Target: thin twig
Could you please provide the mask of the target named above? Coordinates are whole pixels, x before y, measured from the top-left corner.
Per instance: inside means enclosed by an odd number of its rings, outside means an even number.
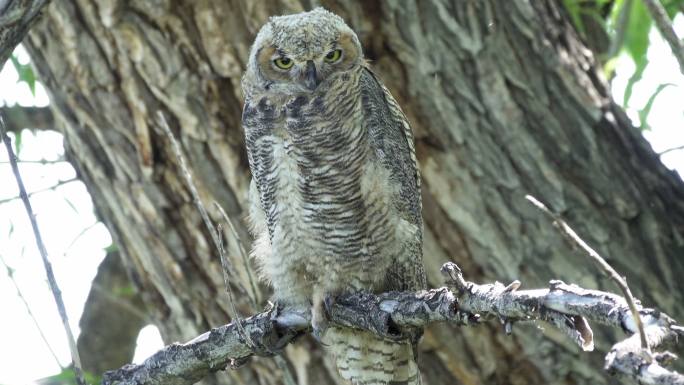
[[[677,36],[672,25],[672,22],[669,18],[665,9],[659,0],[643,0],[651,15],[656,26],[663,37],[667,42],[669,44],[673,54],[679,63],[681,73],[684,74],[684,45],[680,39]]]
[[[251,304],[254,310],[257,311],[257,302],[259,301],[260,297],[258,288],[252,274],[247,254],[241,238],[237,232],[235,227],[232,221],[223,208],[218,202],[214,201],[214,205],[225,221],[229,225],[229,229],[236,242],[237,243],[242,260],[250,285],[252,291]]]
[[[9,132],[13,132],[18,133],[25,129],[33,131],[55,130],[57,125],[50,109],[50,107],[26,107],[18,105],[10,106],[0,107],[0,111],[4,113],[6,128]]]
[[[219,253],[223,270],[223,275],[226,292],[228,296],[230,310],[232,314],[230,314],[231,318],[235,320],[239,330],[244,333],[241,323],[240,317],[235,306],[235,300],[229,280],[229,272],[232,269],[223,252],[223,244],[219,233],[214,226],[200,198],[199,194],[195,185],[179,144],[175,138],[162,112],[157,110],[158,120],[167,137],[171,143],[174,153],[179,163],[183,177],[192,196],[194,204],[198,210],[207,230],[210,234],[216,249]],[[250,336],[245,335],[248,341]]]
[[[59,360],[56,354],[52,348],[30,307],[23,294],[19,286],[14,277],[14,273],[12,269],[6,263],[0,254],[0,263],[5,267],[7,271],[7,275],[10,279],[15,288],[18,297],[20,298],[24,305],[28,314],[32,320],[42,339],[58,366],[64,369]]]
[[[44,6],[51,2],[48,0],[32,0],[30,1],[10,1],[0,15],[0,41],[3,41],[0,45],[0,69],[4,65],[14,49],[23,39],[32,25],[39,17]]]
[[[242,325],[242,321],[237,312],[233,299],[232,291],[230,287],[230,281],[229,276],[228,263],[223,242],[223,233],[221,224],[218,224],[218,232],[219,242],[217,246],[222,267],[224,282],[225,289],[229,296],[229,304],[236,317],[231,317],[236,320],[236,324],[239,332],[243,335],[247,342],[252,346],[254,346],[254,344]]]
[[[283,373],[283,380],[286,385],[298,385],[294,378],[285,359],[280,355],[275,355],[274,358],[276,364]]]
[[[0,135],[5,145],[12,168],[20,193],[21,199],[23,202],[32,227],[38,249],[40,253],[47,276],[48,282],[58,309],[67,337],[72,358],[73,368],[78,385],[86,385],[83,375],[81,362],[74,337],[70,328],[66,311],[59,287],[56,281],[40,231],[21,177],[9,136],[6,133],[4,122],[0,114]]]
[[[254,311],[258,310],[256,301],[258,300],[258,291],[254,280],[252,276],[246,252],[241,239],[234,226],[230,218],[221,205],[214,201],[214,206],[220,213],[223,218],[228,224],[232,235],[237,243],[248,278],[252,291],[253,298],[249,296],[250,302]],[[268,353],[273,353],[276,364],[283,373],[283,380],[286,385],[297,385],[285,359],[280,355],[273,352]],[[239,320],[236,324],[245,336],[249,336],[244,330]],[[248,342],[250,346],[255,346],[254,342],[248,337]],[[226,263],[224,261],[225,257],[223,252],[221,252],[222,265]],[[223,233],[220,223],[218,226],[220,237]],[[226,270],[224,268],[224,274],[226,274]]]
[[[29,192],[26,196],[31,197],[34,195],[48,191],[52,191],[61,186],[74,182],[79,181],[78,177],[60,181],[53,185],[45,188]],[[3,199],[0,200],[0,205],[11,202],[16,200],[21,199],[21,195]]]
[[[668,153],[681,150],[684,150],[684,145],[680,145],[672,148],[669,148],[665,150],[658,153],[657,154],[658,156],[662,156]]]
[[[230,285],[229,276],[235,276],[231,266],[226,258],[223,243],[222,231],[218,230],[214,227],[200,198],[197,190],[179,144],[173,135],[167,122],[162,112],[157,112],[159,122],[161,126],[172,145],[174,153],[179,163],[187,186],[193,198],[193,202],[200,213],[205,225],[211,236],[215,246],[218,251],[222,266],[224,281],[231,311],[231,317],[234,321],[237,331],[251,349],[255,347],[254,343],[250,334],[246,332],[243,325],[243,321],[240,317],[235,306],[234,296]],[[276,363],[283,373],[283,379],[287,385],[297,385],[284,359],[280,358],[276,358]],[[267,352],[272,355],[276,353],[272,351]],[[256,312],[256,302],[253,305]],[[232,228],[232,223],[228,221]],[[227,218],[224,212],[224,218]],[[233,362],[239,362],[237,359]]]
[[[85,234],[96,226],[102,222],[97,221],[84,228],[80,231],[78,235],[75,236],[66,248],[63,254],[65,256],[67,255],[72,248],[81,238]]]
[[[17,161],[19,165],[26,164],[36,164],[45,165],[60,164],[69,162],[65,159],[63,158],[59,158],[56,160],[49,160],[45,159],[37,160],[19,160]],[[0,161],[0,164],[10,164],[10,162],[8,161]]]
[[[526,195],[526,199],[539,209],[552,218],[554,224],[561,232],[566,237],[574,244],[581,248],[592,260],[598,264],[602,271],[614,281],[622,292],[628,305],[638,329],[642,349],[646,352],[649,357],[651,356],[651,350],[644,329],[643,323],[636,306],[634,298],[624,278],[618,274],[612,266],[576,234],[574,230],[557,214],[548,209],[542,202],[530,195]]]

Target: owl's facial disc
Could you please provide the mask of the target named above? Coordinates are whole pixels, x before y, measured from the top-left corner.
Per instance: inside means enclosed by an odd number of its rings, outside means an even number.
[[[323,80],[331,73],[338,69],[333,67],[342,57],[342,49],[335,49],[325,54],[319,54],[312,58],[309,56],[292,58],[279,52],[277,49],[275,52],[275,57],[271,62],[273,70],[285,77],[291,82],[295,83],[309,91],[314,91]]]
[[[257,52],[256,59],[267,87],[272,90],[279,89],[288,92],[312,92],[319,88],[320,84],[337,74],[348,70],[363,62],[359,43],[352,32],[344,32],[316,45],[305,38],[299,41],[297,45],[287,44],[280,45],[273,41],[267,43]]]

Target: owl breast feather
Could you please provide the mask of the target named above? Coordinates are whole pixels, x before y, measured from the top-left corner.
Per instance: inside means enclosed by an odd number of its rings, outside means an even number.
[[[280,275],[291,280],[281,285],[291,285],[303,282],[314,284],[322,278],[330,287],[350,287],[372,289],[382,283],[385,270],[402,243],[401,238],[416,235],[407,233],[416,232],[395,212],[393,198],[398,194],[389,172],[379,159],[379,153],[373,148],[371,134],[364,123],[363,100],[358,81],[355,86],[346,82],[336,88],[334,83],[324,92],[295,96],[279,105],[266,96],[246,104],[243,116],[250,164],[258,192],[258,198],[265,217],[272,253],[268,260],[262,261],[264,272],[276,286]]]

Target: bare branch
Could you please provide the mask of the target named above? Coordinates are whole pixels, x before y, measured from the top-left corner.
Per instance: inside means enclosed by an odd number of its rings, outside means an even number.
[[[234,296],[229,281],[228,273],[232,273],[232,268],[223,256],[223,244],[218,232],[212,223],[207,211],[202,202],[197,189],[195,185],[179,144],[175,138],[162,112],[157,110],[158,121],[166,136],[171,143],[173,151],[179,164],[186,186],[189,190],[193,199],[193,202],[198,210],[207,230],[210,234],[212,240],[216,249],[220,253],[224,276],[224,280],[226,291],[228,295],[232,314],[231,319],[239,321],[239,315],[235,307]]]
[[[41,160],[17,160],[17,163],[21,165],[24,164],[33,164],[46,165],[59,164],[63,164],[67,162],[65,158],[59,158],[55,160],[39,159]],[[6,161],[0,161],[0,164],[10,164],[10,162]]]
[[[558,214],[551,212],[542,202],[527,194],[526,199],[553,219],[554,224],[568,240],[581,249],[594,261],[605,274],[615,282],[624,295],[636,325],[640,338],[642,348],[648,357],[650,355],[650,348],[641,318],[637,309],[634,298],[626,282],[625,278],[619,275],[612,266],[576,234],[576,233]]]
[[[33,195],[48,191],[52,191],[61,186],[74,182],[79,181],[78,177],[60,181],[53,185],[45,188],[33,191],[27,194],[28,197],[32,197]],[[0,205],[19,199],[21,199],[21,195],[17,196],[3,199],[0,199]]]
[[[72,358],[73,368],[78,385],[86,385],[83,375],[81,362],[76,345],[69,323],[64,303],[62,299],[61,292],[55,278],[41,234],[20,174],[15,154],[12,148],[11,141],[6,132],[3,118],[0,114],[0,136],[5,145],[14,175],[20,192],[20,196],[29,218],[46,273],[48,280],[49,286],[51,290],[67,336]]]
[[[41,338],[46,346],[53,357],[56,364],[64,369],[61,364],[57,356],[49,342],[35,316],[32,311],[30,306],[23,294],[19,286],[14,277],[14,273],[13,269],[8,266],[4,260],[1,254],[0,257],[0,263],[6,268],[7,274],[16,290],[17,295],[23,303],[26,310],[29,316],[33,322],[36,328],[39,333]]]
[[[2,67],[13,51],[16,46],[20,43],[40,14],[44,6],[48,4],[50,0],[30,0],[28,1],[10,0],[3,8],[0,14],[0,42],[3,42],[0,46],[0,69]]]
[[[516,281],[506,287],[499,283],[480,285],[466,281],[455,263],[446,263],[441,270],[447,276],[449,286],[420,292],[391,292],[379,294],[362,293],[346,294],[335,298],[327,308],[332,324],[361,329],[392,340],[407,338],[416,330],[435,322],[449,322],[461,325],[476,324],[488,319],[503,320],[507,333],[514,322],[542,321],[557,327],[570,336],[585,350],[593,349],[593,337],[588,322],[592,321],[618,327],[629,332],[637,331],[629,307],[623,298],[610,293],[584,289],[553,280],[548,289],[518,290],[520,283]],[[270,356],[301,335],[310,332],[310,309],[275,307],[243,321],[242,325],[253,343],[249,344],[240,336],[234,323],[214,329],[185,344],[173,344],[158,352],[140,365],[130,365],[104,374],[103,385],[191,384],[213,371],[223,370],[231,362],[243,362],[252,355]],[[653,349],[667,340],[674,339],[677,333],[684,335],[666,314],[653,310],[639,307],[639,312],[645,320]],[[620,354],[607,369],[630,375],[639,368],[630,368]],[[652,370],[665,370],[654,360]],[[622,353],[622,348],[616,344],[615,351]],[[654,382],[658,384],[670,384],[666,382]]]
[[[157,112],[159,122],[165,134],[171,143],[177,160],[179,163],[186,185],[190,191],[195,205],[199,212],[219,254],[222,267],[224,282],[231,312],[231,318],[234,322],[240,335],[247,343],[252,348],[254,344],[249,333],[242,327],[242,322],[235,306],[234,296],[232,290],[229,277],[237,277],[225,254],[223,242],[223,233],[220,226],[218,230],[214,227],[200,198],[197,190],[179,144],[173,135],[166,121],[162,112]],[[275,360],[277,365],[283,372],[283,379],[287,385],[294,385],[295,383],[290,370],[285,361],[282,357],[276,355]],[[239,245],[243,258],[247,258],[239,238],[230,219],[222,208],[217,204],[224,219],[228,222]],[[254,298],[248,295],[252,308],[256,311],[256,290],[248,266],[247,268],[248,276],[252,284]],[[238,367],[243,361],[233,357],[230,362],[231,366]],[[236,280],[239,287],[247,294],[247,290]],[[269,353],[274,354],[271,350]]]
[[[250,285],[252,293],[252,298],[249,299],[255,311],[257,310],[257,304],[260,299],[260,294],[249,264],[247,253],[244,247],[244,245],[232,221],[223,208],[218,202],[213,202],[215,207],[229,226],[230,231],[237,244]]]
[[[677,36],[672,25],[672,22],[669,18],[665,9],[659,0],[642,0],[648,9],[660,33],[670,46],[673,54],[679,63],[681,73],[684,74],[684,45],[680,39]]]
[[[2,107],[1,109],[6,119],[6,126],[8,131],[13,132],[18,132],[24,129],[51,130],[55,130],[56,128],[52,112],[49,107],[27,107],[16,105],[9,107]]]
[[[640,352],[642,351],[638,334],[631,337],[617,343],[613,346],[606,357],[604,369],[612,374],[618,373],[638,379],[638,383],[643,384],[666,385],[684,385],[684,375],[667,369],[661,366],[661,362],[666,363],[676,357],[672,353],[666,352],[654,354],[655,359],[649,362]],[[656,326],[647,326],[645,330],[648,336],[649,342],[658,341],[658,345],[666,341],[675,340],[677,337],[677,333],[673,331],[674,327],[670,329]],[[684,335],[680,333],[680,337]]]
[[[684,150],[684,145],[679,145],[681,146],[672,147],[658,153],[657,155],[660,156],[664,155],[671,152],[682,150]]]

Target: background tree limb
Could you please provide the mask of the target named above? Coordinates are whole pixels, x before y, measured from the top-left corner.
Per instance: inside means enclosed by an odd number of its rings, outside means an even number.
[[[28,32],[30,28],[40,15],[43,7],[49,3],[49,0],[10,0],[0,2],[0,69],[2,67],[13,51],[16,46],[21,42]]]
[[[0,140],[4,143],[14,176],[20,192],[20,197],[25,207],[32,228],[36,243],[38,249],[46,272],[48,283],[54,298],[68,341],[73,365],[73,369],[78,385],[85,385],[80,358],[74,337],[70,328],[64,303],[49,260],[47,250],[44,243],[27,193],[18,168],[16,157],[12,148],[11,141],[6,132],[4,121],[0,114]]]
[[[684,74],[684,44],[677,36],[672,25],[672,22],[669,18],[666,11],[660,1],[656,0],[643,0],[651,15],[657,28],[665,40],[666,40],[679,64],[681,73]]]
[[[2,107],[0,110],[3,114],[5,119],[6,127],[9,132],[18,132],[26,128],[42,130],[52,130],[56,129],[54,119],[51,111],[49,107],[27,107],[17,105],[9,107]]]

